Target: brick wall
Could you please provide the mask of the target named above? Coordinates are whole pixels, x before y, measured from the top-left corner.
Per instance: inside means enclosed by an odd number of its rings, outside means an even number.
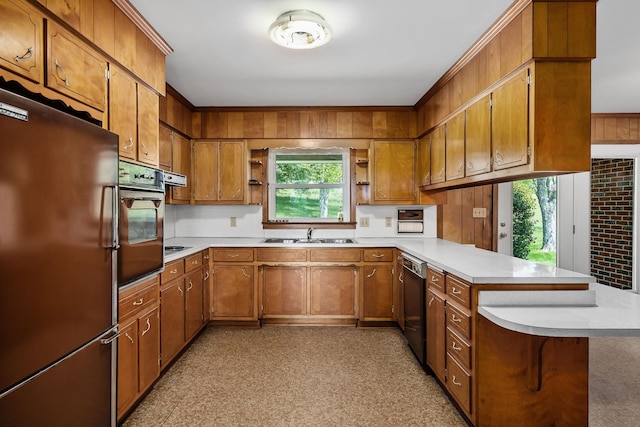
[[[623,289],[630,289],[632,285],[632,267],[633,245],[632,237],[633,223],[633,181],[634,171],[632,159],[593,159],[591,166],[591,273],[600,283]]]

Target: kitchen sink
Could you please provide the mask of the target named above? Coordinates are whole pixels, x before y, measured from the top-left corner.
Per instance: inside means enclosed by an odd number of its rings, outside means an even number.
[[[293,243],[310,244],[319,244],[323,243],[328,244],[351,244],[355,243],[353,239],[339,238],[311,239],[299,238],[301,239],[293,238],[268,238],[264,240],[264,243],[295,244]]]
[[[183,250],[191,248],[192,247],[184,246],[165,246],[164,249],[165,253],[174,253],[179,252]]]

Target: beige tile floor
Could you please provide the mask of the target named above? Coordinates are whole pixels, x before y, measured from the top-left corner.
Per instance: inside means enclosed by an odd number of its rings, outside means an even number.
[[[148,426],[460,426],[467,425],[431,376],[425,374],[406,345],[400,331],[392,328],[362,329],[339,327],[264,327],[260,329],[223,328],[208,328],[176,363],[172,366],[124,423],[125,427]],[[590,426],[640,426],[640,339],[618,338],[596,338],[590,342]]]

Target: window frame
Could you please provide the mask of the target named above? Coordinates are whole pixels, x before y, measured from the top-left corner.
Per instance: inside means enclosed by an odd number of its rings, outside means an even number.
[[[283,147],[269,150],[267,164],[267,182],[265,210],[263,222],[263,228],[306,228],[311,226],[321,228],[355,228],[355,179],[352,175],[355,171],[355,157],[353,149],[342,147],[310,148],[291,147]],[[338,218],[302,218],[280,219],[275,218],[275,196],[277,188],[343,188],[343,221],[339,221]],[[276,156],[283,153],[290,154],[342,154],[343,184],[276,184]]]

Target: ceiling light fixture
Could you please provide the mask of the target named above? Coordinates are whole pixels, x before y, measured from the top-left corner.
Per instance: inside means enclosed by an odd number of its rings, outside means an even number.
[[[281,14],[269,28],[269,33],[272,40],[277,44],[284,47],[294,49],[309,49],[318,47],[327,43],[331,38],[331,29],[323,17],[314,12],[303,10],[293,10]]]

